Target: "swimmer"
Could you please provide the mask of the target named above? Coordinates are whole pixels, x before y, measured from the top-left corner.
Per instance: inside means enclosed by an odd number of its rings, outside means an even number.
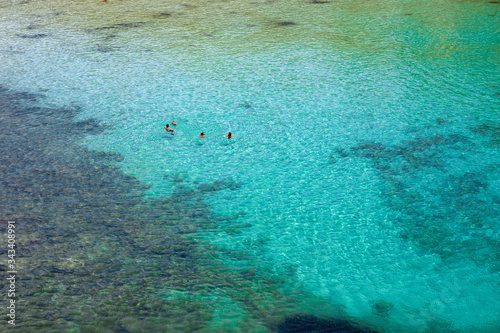
[[[170,129],[169,124],[166,124],[165,130],[168,132],[170,132],[174,133],[175,132],[171,127]]]
[[[204,139],[206,137],[204,133],[205,132],[201,132],[199,135],[199,137]]]
[[[177,126],[177,123],[174,121],[171,122],[172,126]]]
[[[230,132],[226,135],[222,137],[224,137],[229,139],[234,138],[234,135],[233,137],[231,132]]]

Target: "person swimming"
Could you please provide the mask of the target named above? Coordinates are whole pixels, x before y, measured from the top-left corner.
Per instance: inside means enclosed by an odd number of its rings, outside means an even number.
[[[224,137],[230,139],[234,138],[234,137],[230,131],[227,135],[223,136]]]
[[[204,132],[201,132],[199,135],[199,137],[204,139],[205,138],[207,137],[205,136]]]
[[[178,124],[174,121],[171,122],[172,126],[177,126]]]
[[[167,123],[165,127],[164,127],[167,132],[171,132],[173,133],[176,131],[169,127],[169,123],[168,125]]]

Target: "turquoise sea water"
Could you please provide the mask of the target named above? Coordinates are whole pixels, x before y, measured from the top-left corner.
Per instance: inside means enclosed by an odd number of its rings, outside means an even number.
[[[238,254],[221,261],[230,270],[250,269],[282,278],[281,294],[307,293],[306,307],[312,315],[328,316],[340,309],[348,316],[385,332],[496,332],[500,327],[500,224],[500,71],[500,6],[486,2],[440,2],[433,7],[425,3],[394,2],[384,5],[351,3],[295,4],[286,12],[260,10],[267,15],[228,18],[226,26],[188,26],[170,26],[151,17],[134,19],[133,14],[113,24],[83,28],[57,22],[56,10],[44,16],[21,12],[3,25],[7,33],[0,48],[0,84],[15,89],[45,94],[42,105],[80,107],[80,119],[95,118],[109,127],[100,135],[87,137],[81,144],[92,149],[122,154],[125,159],[117,164],[123,171],[150,186],[147,199],[170,197],[181,183],[186,191],[208,182],[230,183],[229,188],[218,191],[208,189],[204,201],[220,218],[216,227],[194,234],[194,239],[219,251]],[[206,330],[237,331],[246,320],[237,305],[219,305]],[[164,132],[163,127],[173,119],[178,123],[174,137]],[[235,137],[232,141],[221,137],[231,131]],[[207,139],[196,136],[204,130]]]

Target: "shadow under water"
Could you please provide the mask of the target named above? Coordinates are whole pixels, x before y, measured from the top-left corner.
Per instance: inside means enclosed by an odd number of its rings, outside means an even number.
[[[293,297],[280,293],[281,278],[251,267],[229,269],[222,264],[232,254],[219,251],[195,237],[200,231],[206,232],[228,217],[217,216],[204,201],[204,197],[215,191],[238,190],[240,185],[229,179],[188,188],[179,177],[172,180],[176,191],[167,199],[145,200],[146,187],[134,178],[124,174],[114,164],[123,159],[120,155],[89,150],[77,144],[83,136],[101,133],[106,128],[93,119],[77,122],[78,109],[54,109],[36,106],[39,95],[13,92],[0,87],[0,233],[2,249],[6,248],[7,221],[16,221],[16,324],[11,330],[26,332],[163,332],[216,331],[224,308],[234,312],[227,314],[232,326],[243,332],[276,331],[286,317],[304,311],[300,304],[305,295],[299,292]],[[2,295],[6,295],[8,287],[2,279],[0,286]],[[316,324],[327,325],[320,319],[315,319]],[[7,266],[1,265],[0,270],[7,271]]]

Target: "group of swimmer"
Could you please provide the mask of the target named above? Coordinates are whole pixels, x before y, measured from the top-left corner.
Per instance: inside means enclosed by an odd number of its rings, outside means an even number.
[[[164,127],[167,132],[175,133],[175,130],[170,127],[170,124],[167,123],[165,127]],[[230,131],[228,134],[223,136],[224,137],[230,139],[234,138],[234,137]],[[201,138],[206,138],[206,136],[203,131],[198,136]],[[178,124],[174,121],[172,121],[171,124],[173,126],[177,126]]]

